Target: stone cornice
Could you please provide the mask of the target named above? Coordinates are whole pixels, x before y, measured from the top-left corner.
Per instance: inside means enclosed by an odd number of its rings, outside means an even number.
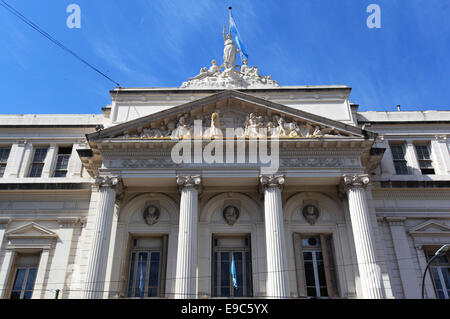
[[[424,188],[416,189],[395,189],[381,188],[375,189],[373,187],[371,192],[374,199],[382,199],[391,198],[403,200],[418,199],[438,199],[447,200],[450,196],[450,190],[446,189],[437,189],[435,188],[431,189],[422,189]]]
[[[272,111],[281,113],[287,116],[291,116],[301,118],[322,125],[334,127],[339,130],[365,138],[375,138],[377,134],[361,130],[360,128],[348,125],[341,122],[331,120],[327,118],[302,111],[280,104],[272,102],[247,94],[234,90],[224,90],[224,91],[187,103],[147,116],[121,124],[93,133],[87,135],[87,139],[91,142],[112,136],[116,136],[122,134],[126,131],[143,125],[147,125],[151,121],[164,120],[171,116],[178,116],[180,113],[189,112],[194,109],[210,103],[216,103],[223,100],[231,98],[248,102]]]
[[[6,229],[11,222],[12,221],[11,218],[6,218],[2,217],[1,219],[0,217],[0,229]]]

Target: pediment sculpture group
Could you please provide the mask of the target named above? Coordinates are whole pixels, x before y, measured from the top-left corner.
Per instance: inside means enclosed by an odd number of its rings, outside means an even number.
[[[278,81],[272,80],[272,76],[263,76],[259,74],[258,66],[250,67],[247,59],[242,59],[242,66],[235,65],[236,58],[236,54],[240,52],[237,48],[230,34],[226,35],[224,31],[224,48],[223,65],[218,65],[216,60],[212,60],[210,68],[205,67],[201,68],[200,73],[182,84],[181,88],[192,87],[211,87],[215,88],[228,87],[279,87]]]
[[[345,136],[335,128],[327,127],[313,123],[292,121],[288,122],[283,116],[277,115],[268,120],[268,116],[263,116],[256,113],[250,113],[246,118],[243,127],[235,127],[233,133],[236,138],[313,138]],[[200,138],[210,139],[227,137],[224,129],[222,131],[219,113],[213,112],[210,118],[212,122],[208,128],[201,127],[201,136],[195,136],[194,131],[194,119],[187,114],[183,114],[178,117],[177,121],[169,121],[167,125],[162,123],[159,128],[145,128],[136,134],[131,134],[127,133],[121,137],[126,138],[159,139],[177,139]]]

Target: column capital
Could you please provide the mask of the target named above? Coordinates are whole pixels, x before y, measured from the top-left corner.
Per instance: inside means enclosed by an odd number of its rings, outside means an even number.
[[[390,225],[395,226],[400,226],[404,225],[404,223],[406,219],[406,217],[385,217],[385,221]]]
[[[365,189],[370,182],[370,179],[368,174],[356,174],[354,175],[344,175],[342,179],[342,185],[344,190],[347,191],[350,189],[355,188],[361,188]]]
[[[17,145],[21,147],[25,147],[28,143],[28,140],[18,140],[17,143]]]
[[[202,181],[202,179],[200,175],[188,176],[182,176],[180,175],[176,177],[177,183],[179,187],[180,191],[181,190],[185,188],[192,188],[199,189],[201,185]]]
[[[123,198],[124,194],[124,186],[122,180],[122,178],[118,176],[97,176],[95,179],[94,183],[94,187],[98,190],[105,189],[109,189],[107,188],[114,190],[116,193],[116,199],[115,197],[116,204],[119,204]]]
[[[114,189],[123,187],[122,186],[122,180],[120,177],[116,176],[97,176],[95,179],[95,184],[99,189],[102,188],[114,188]]]
[[[278,188],[281,190],[285,182],[285,176],[283,175],[260,175],[259,180],[260,178],[260,184],[265,191],[268,188]]]
[[[62,217],[58,218],[58,221],[60,228],[73,228],[80,220],[80,218],[78,217]]]
[[[436,141],[444,143],[447,141],[447,135],[435,135],[435,137]]]

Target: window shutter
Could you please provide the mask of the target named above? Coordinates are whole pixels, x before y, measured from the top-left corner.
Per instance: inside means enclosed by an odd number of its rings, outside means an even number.
[[[325,235],[320,235],[321,245],[323,256],[324,263],[325,273],[327,284],[327,288],[329,297],[332,298],[338,297],[337,286],[334,261],[332,237]]]
[[[307,296],[305,273],[303,255],[302,247],[301,238],[300,234],[296,233],[293,234],[294,250],[295,261],[296,271],[297,285],[299,297],[307,297]]]

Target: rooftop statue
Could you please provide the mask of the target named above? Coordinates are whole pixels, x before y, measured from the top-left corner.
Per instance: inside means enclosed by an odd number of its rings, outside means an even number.
[[[223,58],[225,69],[234,68],[235,64],[236,56],[236,54],[240,52],[236,47],[236,46],[232,39],[231,33],[230,32],[227,36],[226,34],[225,27],[224,25],[223,35],[224,41],[224,54]]]
[[[182,84],[181,88],[221,88],[225,89],[244,88],[273,87],[279,87],[278,82],[273,80],[271,76],[261,76],[257,66],[249,67],[247,58],[242,60],[243,66],[236,65],[236,54],[241,52],[237,47],[230,30],[227,35],[225,26],[223,32],[224,46],[223,65],[218,66],[216,60],[212,60],[210,68],[205,67],[201,68],[200,73],[192,78],[188,78],[188,80]]]

